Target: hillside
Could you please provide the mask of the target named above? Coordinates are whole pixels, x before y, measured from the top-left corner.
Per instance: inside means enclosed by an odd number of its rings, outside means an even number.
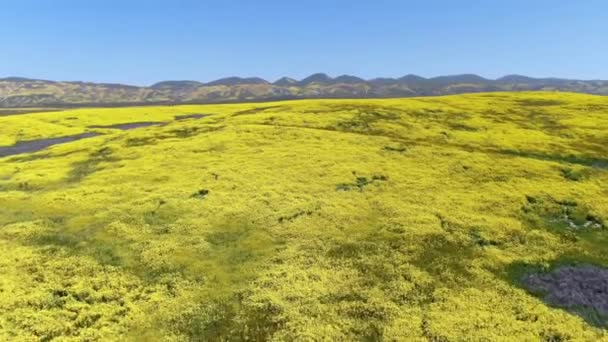
[[[80,109],[1,116],[0,126],[0,340],[39,340],[258,341],[327,340],[408,341],[511,340],[524,341],[607,340],[608,308],[605,303],[608,231],[608,97],[550,92],[507,93],[503,92],[403,99],[286,101],[263,103]],[[192,82],[184,84],[165,83],[150,89],[106,85],[106,99],[116,102],[115,92],[136,98],[162,100],[165,89],[194,88],[197,95],[206,87]],[[250,86],[264,94],[282,87],[259,82]],[[59,93],[64,84],[44,83],[29,90],[53,89]],[[450,79],[433,80],[445,89],[457,90]],[[97,86],[68,84],[86,94]],[[89,101],[94,95],[83,95],[77,101]],[[507,78],[506,84],[527,81]],[[217,85],[220,93],[232,85]],[[308,87],[325,88],[314,81]]]
[[[194,81],[163,81],[148,87],[140,87],[116,84],[104,84],[80,82],[59,82],[18,78],[8,78],[0,79],[0,108],[37,107],[45,106],[76,107],[101,105],[108,106],[143,104],[169,104],[268,101],[282,99],[330,98],[384,98],[444,95],[477,92],[504,91],[561,91],[608,95],[608,81],[584,81],[549,78],[539,79],[515,75],[506,76],[493,81],[474,75],[441,76],[428,79],[414,75],[409,75],[399,78],[381,78],[366,80],[353,76],[345,75],[333,78],[325,74],[314,74],[300,81],[285,77],[271,83],[260,78],[250,78],[230,77],[206,83]]]

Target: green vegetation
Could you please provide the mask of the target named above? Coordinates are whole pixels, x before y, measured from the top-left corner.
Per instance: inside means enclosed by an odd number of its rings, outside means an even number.
[[[0,159],[0,340],[143,340],[150,341],[338,340],[421,340],[436,341],[481,340],[608,340],[605,327],[579,312],[552,306],[524,285],[522,275],[578,263],[608,267],[608,98],[588,95],[534,92],[478,94],[428,98],[372,100],[309,100],[251,104],[82,109],[0,116],[0,147],[20,142],[93,133],[82,139]],[[113,126],[154,121],[165,124],[120,131]]]

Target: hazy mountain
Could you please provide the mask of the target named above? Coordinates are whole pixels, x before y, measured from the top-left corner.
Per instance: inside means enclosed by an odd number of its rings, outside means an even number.
[[[352,75],[344,75],[333,78],[326,74],[318,73],[300,80],[284,77],[272,83],[260,78],[229,77],[205,83],[187,80],[159,82],[148,87],[103,83],[50,81],[16,77],[0,78],[0,108],[67,106],[107,106],[139,104],[215,103],[219,102],[262,101],[280,99],[319,98],[367,98],[400,97],[454,94],[472,92],[543,90],[576,92],[593,94],[608,95],[608,81],[596,80],[576,80],[552,78],[535,78],[519,75],[508,75],[494,80],[488,79],[472,74],[452,75],[427,78],[411,74],[398,78],[378,78],[367,80]]]
[[[413,84],[422,83],[426,83],[427,79],[417,75],[409,74],[407,75],[402,77],[396,80],[400,83],[408,83]]]
[[[341,83],[346,84],[365,83],[365,80],[361,78],[355,76],[347,75],[341,75],[332,80],[333,82],[331,83],[335,84],[339,84]]]
[[[200,82],[196,81],[162,81],[164,82],[159,82],[152,85],[150,88],[155,89],[173,89],[177,88],[196,87],[203,86],[204,84]]]
[[[284,77],[274,82],[273,84],[277,86],[295,86],[298,82],[298,81],[292,78],[286,77]]]
[[[440,76],[428,79],[428,82],[439,85],[462,84],[485,84],[491,81],[477,75],[471,74],[463,74],[461,75]]]
[[[303,86],[307,86],[315,83],[318,84],[328,84],[332,82],[332,78],[330,77],[326,74],[322,73],[317,73],[312,75],[305,78],[298,82],[298,85]]]
[[[210,86],[220,86],[218,85],[230,86],[248,84],[269,84],[269,82],[261,78],[251,78],[231,77],[227,77],[229,78],[224,78],[210,82],[205,85]]]
[[[400,82],[397,79],[393,78],[375,78],[370,80],[369,80],[366,82],[373,86],[386,86],[396,84]]]
[[[530,77],[519,75],[507,75],[497,79],[496,82],[501,83],[532,83],[540,81],[540,79],[535,79]]]
[[[38,82],[55,83],[52,81],[42,80],[34,79],[19,77],[8,77],[4,78],[0,78],[0,81],[13,82]]]

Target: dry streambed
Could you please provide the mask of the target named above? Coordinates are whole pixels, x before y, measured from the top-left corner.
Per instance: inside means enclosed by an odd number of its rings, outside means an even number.
[[[56,145],[93,137],[101,135],[97,133],[84,133],[82,134],[53,138],[42,139],[27,141],[22,141],[18,142],[14,145],[5,147],[0,147],[0,158],[15,155],[30,153],[42,150],[54,145]]]
[[[116,129],[125,131],[140,128],[152,126],[162,126],[168,124],[165,122],[135,122],[131,123],[120,124],[108,125],[96,125],[88,126],[88,128],[97,129]]]
[[[600,267],[589,265],[579,265],[575,266],[563,266],[546,273],[533,273],[524,277],[523,284],[527,289],[541,297],[547,303],[552,306],[562,308],[580,316],[593,325],[603,327],[608,327],[608,270]]]
[[[45,149],[54,145],[62,144],[93,137],[101,135],[101,133],[87,132],[81,134],[61,137],[40,139],[27,141],[20,141],[13,145],[9,146],[0,146],[0,158],[16,155],[37,152]],[[172,122],[132,122],[134,123],[129,123],[110,125],[97,125],[87,126],[91,129],[115,129],[124,131],[147,127],[154,126],[164,126],[169,124]],[[212,114],[189,114],[187,115],[178,115],[174,117],[176,121],[182,121],[190,119],[201,119]]]

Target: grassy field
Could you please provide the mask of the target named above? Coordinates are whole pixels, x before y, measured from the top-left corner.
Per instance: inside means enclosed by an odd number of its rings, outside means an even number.
[[[579,263],[608,266],[608,103],[608,97],[560,93],[494,93],[428,98],[373,100],[309,100],[251,104],[87,109],[0,116],[0,147],[33,140],[96,133],[100,134],[38,151],[0,158],[0,340],[109,340],[216,341],[233,340],[372,341],[543,340],[550,341],[607,339],[605,316],[551,306],[522,285],[521,274]],[[141,122],[163,123],[126,131],[106,126]]]

